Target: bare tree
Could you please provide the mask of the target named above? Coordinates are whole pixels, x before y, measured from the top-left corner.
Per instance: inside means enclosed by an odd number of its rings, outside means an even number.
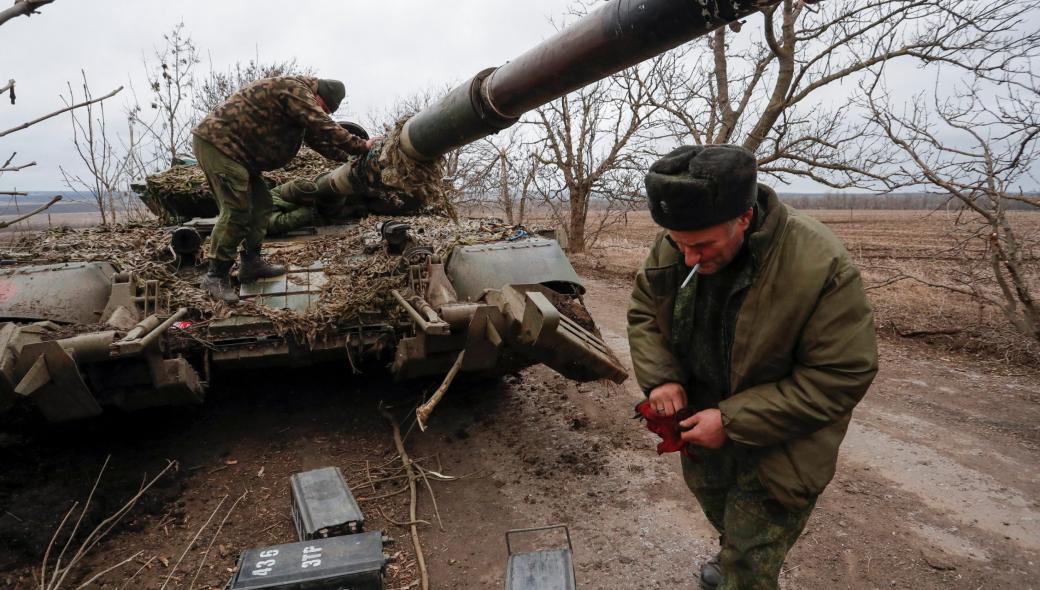
[[[250,83],[263,78],[299,75],[314,75],[314,70],[309,67],[299,65],[295,58],[279,62],[261,63],[258,57],[245,64],[239,62],[224,72],[213,71],[212,65],[209,74],[197,87],[192,104],[198,114],[203,115],[212,111],[235,92]]]
[[[119,151],[112,140],[103,103],[94,103],[85,72],[81,72],[83,80],[82,93],[85,105],[83,109],[70,111],[73,134],[73,143],[82,164],[88,174],[81,175],[59,166],[66,185],[73,190],[83,190],[91,195],[100,214],[102,226],[117,221],[117,211],[126,210],[130,200],[128,196],[128,164],[132,159],[133,149]],[[75,101],[75,95],[72,86],[68,83],[69,96],[63,99],[69,106]]]
[[[1014,205],[1040,211],[1040,196],[1026,193],[1022,184],[1036,185],[1037,179],[1030,171],[1040,160],[1040,78],[1028,67],[1040,51],[1040,43],[1034,38],[1027,47],[1018,46],[1015,53],[1006,54],[1004,79],[992,84],[993,72],[977,77],[947,95],[937,88],[929,100],[923,93],[900,107],[883,88],[880,75],[866,89],[864,102],[870,111],[878,137],[891,142],[905,158],[897,173],[902,184],[927,186],[961,208],[956,220],[955,249],[964,259],[945,280],[903,275],[887,279],[891,281],[906,278],[959,293],[999,309],[1017,331],[1040,342],[1040,304],[1035,297],[1040,287],[1040,235],[1008,210]]]
[[[190,151],[191,132],[198,118],[192,106],[195,84],[195,67],[201,62],[196,48],[182,21],[169,32],[163,35],[164,45],[154,51],[155,64],[145,61],[150,93],[149,109],[154,112],[150,119],[143,116],[146,111],[139,103],[128,111],[132,124],[140,127],[140,134],[149,138],[158,168],[165,168],[173,163],[181,152]]]
[[[1034,3],[1022,0],[833,0],[815,5],[795,0],[788,0],[762,11],[762,27],[743,27],[739,22],[673,52],[656,72],[658,89],[649,96],[668,114],[669,133],[680,143],[737,143],[757,153],[761,171],[783,182],[799,176],[835,188],[895,188],[886,170],[897,158],[889,144],[869,132],[869,121],[856,102],[843,96],[834,101],[835,93],[847,94],[870,69],[884,63],[944,64],[953,69],[984,74],[1001,69],[999,53],[1021,47],[1021,41],[1009,33]]]
[[[640,201],[640,189],[647,165],[653,134],[653,120],[658,107],[649,101],[654,84],[643,83],[660,63],[659,58],[583,88],[537,109],[534,124],[543,136],[545,149],[538,154],[538,161],[547,168],[546,173],[535,175],[539,195],[552,209],[557,220],[565,226],[570,250],[579,253],[592,244],[601,233],[620,219]],[[593,204],[600,206],[591,231],[587,224]]]
[[[84,102],[73,104],[67,104],[67,106],[6,130],[0,131],[1,137],[20,131],[61,114],[102,102],[121,91],[121,87],[101,97],[89,98]],[[0,12],[0,26],[16,16],[30,16],[36,13],[41,6],[51,3],[54,0],[15,0],[14,5]],[[15,150],[0,168],[0,177],[5,173],[14,172],[36,165],[35,161],[22,164],[12,164],[17,154]],[[7,222],[0,226],[5,227],[48,209],[62,198],[57,195],[47,203],[28,214]],[[0,96],[6,93],[12,105],[16,103],[16,80],[10,79],[4,86],[0,87]],[[27,193],[18,191],[0,191],[0,195],[7,195],[15,197],[27,195]]]
[[[482,139],[474,144],[470,151],[472,162],[467,188],[476,193],[480,203],[493,204],[494,209],[501,212],[506,222],[512,225],[523,224],[527,204],[532,196],[536,174],[542,165],[538,159],[543,148],[541,143],[528,137],[524,126],[514,126],[508,130]]]

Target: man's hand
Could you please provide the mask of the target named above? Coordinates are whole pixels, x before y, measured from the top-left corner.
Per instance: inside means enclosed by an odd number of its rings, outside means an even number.
[[[377,137],[373,137],[366,140],[365,148],[371,150],[376,143],[377,142],[383,139],[382,135]]]
[[[710,449],[717,449],[722,447],[728,438],[723,427],[721,412],[719,409],[708,409],[699,412],[687,419],[680,422],[680,428],[684,430],[681,434],[682,441]]]
[[[686,392],[682,385],[673,382],[663,384],[656,387],[650,392],[649,399],[651,408],[659,415],[663,417],[671,416],[686,406],[687,402]]]

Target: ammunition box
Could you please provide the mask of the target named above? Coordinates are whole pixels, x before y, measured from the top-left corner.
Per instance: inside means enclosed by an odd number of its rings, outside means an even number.
[[[336,467],[326,467],[310,471],[295,474],[290,478],[292,509],[292,517],[300,541],[332,537],[341,535],[360,533],[363,529],[364,519],[360,509],[347,484],[340,469]]]
[[[236,573],[228,585],[227,590],[365,590],[384,590],[382,575],[387,559],[383,552],[383,537],[381,532],[367,532],[352,535],[313,540],[248,550],[240,556]]]
[[[575,590],[576,586],[572,557],[572,552],[569,531],[565,525],[512,530],[506,533],[508,559],[506,569],[505,590]],[[545,549],[528,552],[513,552],[510,542],[510,535],[550,530],[561,529],[566,533],[567,547],[563,548]]]

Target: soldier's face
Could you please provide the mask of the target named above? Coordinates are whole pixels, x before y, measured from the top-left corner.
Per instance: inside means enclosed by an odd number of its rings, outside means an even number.
[[[689,267],[700,264],[699,274],[711,275],[731,262],[739,252],[753,215],[753,209],[749,208],[744,214],[734,220],[699,230],[685,231],[668,230],[668,235],[684,257],[685,264]]]

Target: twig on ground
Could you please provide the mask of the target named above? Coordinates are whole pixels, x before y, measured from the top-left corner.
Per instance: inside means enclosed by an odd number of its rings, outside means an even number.
[[[95,493],[111,458],[109,454],[106,458],[90,491],[78,518],[68,538],[56,560],[54,566],[54,570],[55,580],[61,569],[61,561],[73,540],[85,515],[91,504]],[[60,579],[57,584],[52,586],[56,588],[60,586]],[[63,579],[65,574],[62,574],[61,579]],[[46,575],[43,580],[46,582]]]
[[[404,522],[398,521],[388,516],[381,507],[377,507],[377,510],[384,519],[392,524],[399,526],[411,526],[414,524],[421,524],[430,525],[431,523],[425,520],[418,520],[410,522]]]
[[[429,481],[426,474],[426,470],[419,465],[413,465],[419,472],[428,490],[437,520],[439,529],[444,533],[444,529],[436,499],[435,494]]]
[[[43,562],[41,566],[40,577],[40,588],[43,590],[47,588],[47,564],[52,549],[60,532],[69,518],[75,510],[79,503],[75,501],[61,521],[52,536],[45,551]]]
[[[132,581],[145,569],[156,559],[156,556],[152,556],[152,557],[145,561],[145,563],[132,575],[120,586],[120,590],[126,588],[128,584]]]
[[[426,428],[426,422],[432,412],[444,396],[461,367],[465,356],[465,350],[461,350],[455,361],[441,384],[426,403],[416,409],[415,415],[419,426],[423,432]]]
[[[394,481],[407,477],[403,472],[402,474],[372,479],[362,482],[365,486],[370,487],[375,491],[374,487],[371,484],[383,482]]]
[[[360,498],[356,499],[360,502],[370,501],[374,500],[387,498],[398,495],[405,492],[409,490],[409,486],[407,485],[402,488],[393,492],[388,493],[376,496]]]
[[[138,551],[138,552],[127,558],[91,576],[88,580],[77,587],[77,590],[89,587],[94,581],[106,574],[130,562],[143,553],[143,551]]]
[[[176,461],[169,461],[165,467],[148,482],[143,481],[137,493],[112,514],[103,520],[93,529],[81,543],[77,551],[65,566],[61,566],[60,562],[75,535],[75,528],[55,563],[52,574],[48,584],[47,565],[51,549],[56,539],[75,507],[66,515],[52,538],[44,557],[44,561],[41,571],[42,575],[41,586],[42,590],[55,590],[61,587],[68,575],[87,553],[91,550],[114,528],[151,486],[163,476],[172,468],[177,465]],[[84,514],[89,507],[94,493],[104,471],[103,467],[83,509]],[[77,528],[82,517],[82,513],[77,523]],[[106,458],[105,467],[110,459]]]
[[[422,549],[417,526],[416,505],[417,499],[416,486],[415,482],[416,478],[412,465],[404,446],[398,422],[393,415],[380,404],[379,410],[392,427],[395,445],[400,459],[408,474],[410,497],[410,519],[413,523],[409,525],[413,545],[415,549],[417,562],[420,572],[421,590],[429,590],[429,578],[424,556]]]
[[[184,550],[170,571],[159,590],[164,590],[176,572],[187,553],[191,548],[205,529],[206,529],[215,516],[217,512],[230,495],[225,494],[218,503],[217,505],[189,543],[185,546]]]
[[[245,490],[235,501],[229,509],[214,533],[206,549],[201,558],[197,571],[190,584],[189,590],[192,590],[204,566],[212,547],[219,535],[223,527],[237,506],[248,494],[248,490]]]

